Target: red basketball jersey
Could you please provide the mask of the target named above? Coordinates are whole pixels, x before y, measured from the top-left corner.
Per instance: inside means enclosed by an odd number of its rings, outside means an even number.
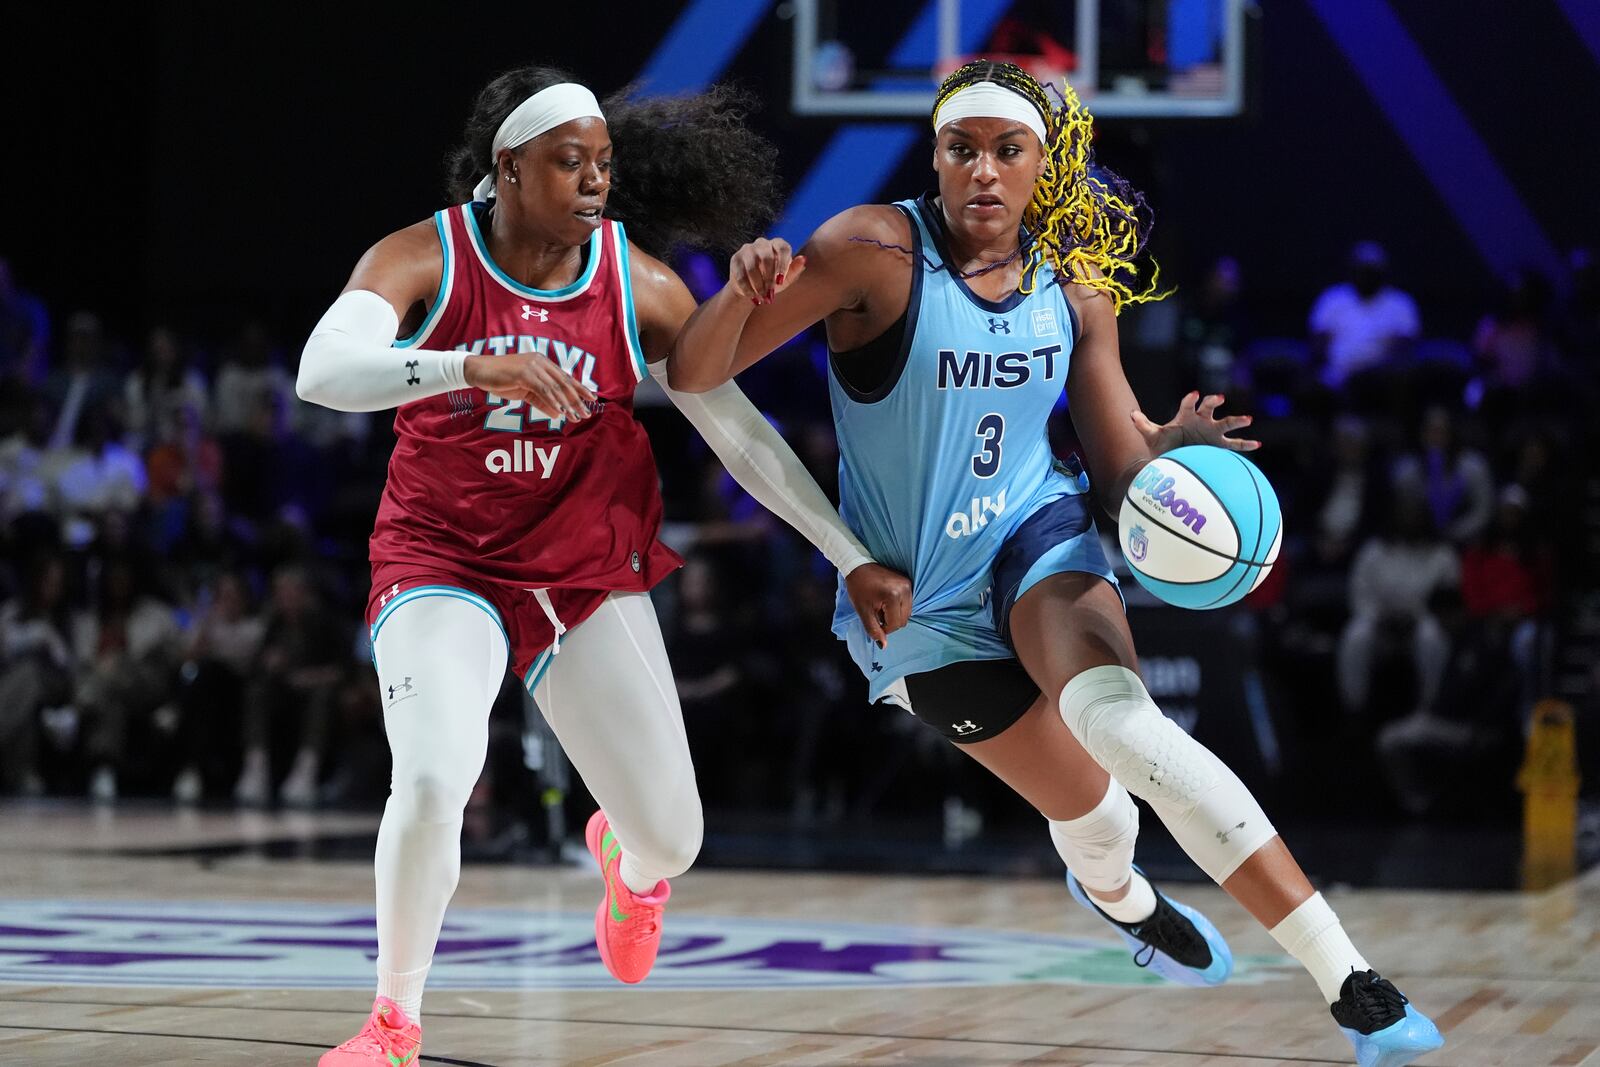
[[[526,405],[469,388],[402,405],[395,418],[396,443],[369,548],[372,561],[442,564],[487,580],[527,588],[559,587],[625,591],[647,590],[683,561],[657,540],[662,511],[657,472],[647,435],[633,416],[634,388],[647,372],[634,313],[626,236],[620,223],[605,221],[588,240],[581,277],[561,290],[539,291],[517,283],[491,260],[474,206],[467,203],[434,215],[445,260],[439,291],[418,332],[395,346],[496,354],[535,351],[558,363],[597,396],[597,412],[579,422],[548,417]]]

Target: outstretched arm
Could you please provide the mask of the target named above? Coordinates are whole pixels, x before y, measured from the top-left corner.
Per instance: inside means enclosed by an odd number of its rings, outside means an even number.
[[[1084,445],[1090,473],[1102,505],[1114,519],[1128,487],[1139,470],[1155,456],[1187,444],[1209,444],[1244,452],[1259,448],[1259,442],[1226,436],[1251,424],[1251,416],[1214,417],[1225,397],[1192,392],[1184,398],[1175,417],[1163,426],[1152,423],[1139,408],[1122,366],[1117,334],[1117,320],[1109,297],[1083,286],[1070,285],[1067,294],[1078,314],[1082,332],[1072,352],[1068,383],[1074,425]]]
[[[881,645],[887,635],[905,624],[910,612],[910,582],[902,576],[876,564],[840,517],[788,444],[734,383],[728,382],[701,394],[678,391],[669,384],[666,352],[694,307],[693,299],[679,278],[662,263],[637,250],[633,254],[633,286],[638,298],[639,326],[652,376],[699,432],[736,480],[751,496],[806,537],[846,578],[847,589],[870,637]]]
[[[796,255],[782,239],[761,239],[744,246],[731,258],[729,283],[690,316],[668,358],[668,374],[675,390],[699,393],[717,387],[809,327],[841,310],[862,310],[871,281],[869,272],[883,261],[871,257],[882,250],[874,244],[904,244],[904,222],[897,209],[884,205],[865,205],[849,209],[825,222]]]

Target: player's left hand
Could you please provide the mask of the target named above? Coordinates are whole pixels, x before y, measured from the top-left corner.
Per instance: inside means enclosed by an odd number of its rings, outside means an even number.
[[[1221,393],[1202,397],[1198,391],[1192,391],[1184,397],[1174,418],[1164,425],[1155,425],[1138,409],[1131,413],[1133,422],[1146,441],[1153,455],[1159,455],[1182,446],[1198,444],[1212,445],[1240,452],[1249,452],[1260,448],[1260,441],[1227,436],[1252,424],[1253,418],[1247,414],[1217,418],[1214,413],[1226,399]]]
[[[730,259],[728,288],[751,301],[753,305],[771,304],[777,295],[797,280],[806,267],[806,256],[795,254],[789,243],[780,238],[760,238],[741,247]]]
[[[855,567],[845,578],[847,593],[869,636],[878,647],[885,648],[887,635],[905,626],[911,614],[912,585],[907,577],[882,565],[868,562]]]

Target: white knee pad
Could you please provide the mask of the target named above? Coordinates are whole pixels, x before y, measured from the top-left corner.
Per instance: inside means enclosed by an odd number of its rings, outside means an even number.
[[[1112,780],[1104,797],[1092,811],[1078,818],[1064,821],[1048,820],[1051,837],[1060,856],[1081,884],[1097,894],[1109,894],[1122,887],[1130,876],[1139,826],[1138,809],[1129,793],[1119,782]]]
[[[1221,883],[1276,832],[1257,802],[1232,770],[1159,711],[1136,673],[1119,666],[1101,666],[1080,673],[1065,686],[1059,702],[1063,719],[1089,754],[1132,794],[1148,802],[1186,852],[1214,880]]]

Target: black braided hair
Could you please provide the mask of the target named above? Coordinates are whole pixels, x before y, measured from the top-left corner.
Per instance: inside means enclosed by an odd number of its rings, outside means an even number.
[[[744,124],[756,101],[747,94],[721,84],[689,97],[637,97],[630,86],[608,96],[602,104],[614,151],[612,182],[604,215],[625,222],[630,239],[650,253],[664,257],[679,248],[699,248],[728,253],[761,234],[777,213],[776,148]],[[534,93],[574,78],[556,67],[526,66],[500,74],[479,92],[464,130],[462,143],[447,156],[447,193],[454,202],[468,201],[476,184],[489,169],[493,138],[508,114]]]

